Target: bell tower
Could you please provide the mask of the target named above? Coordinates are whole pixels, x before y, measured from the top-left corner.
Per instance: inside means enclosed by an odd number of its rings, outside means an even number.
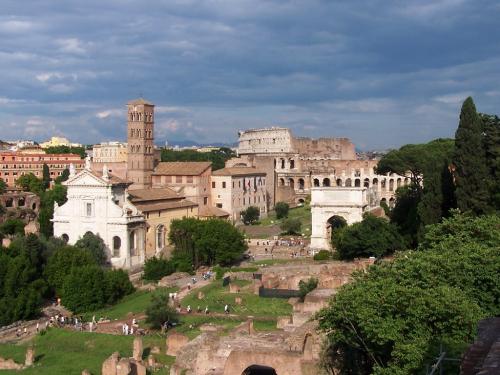
[[[154,105],[141,98],[136,100],[130,101],[127,105],[128,109],[127,114],[127,120],[128,124],[127,129],[128,151],[127,160],[127,179],[134,184],[129,189],[142,189],[151,187],[151,177],[154,167]]]

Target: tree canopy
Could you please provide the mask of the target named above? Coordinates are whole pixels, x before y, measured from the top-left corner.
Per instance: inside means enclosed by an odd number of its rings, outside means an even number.
[[[290,208],[288,203],[284,202],[278,202],[275,204],[274,211],[275,209],[277,219],[280,219],[288,217],[289,209]]]
[[[195,150],[182,150],[178,151],[170,149],[162,149],[161,154],[161,161],[165,162],[184,161],[208,161],[212,162],[212,170],[216,170],[224,168],[226,161],[231,158],[237,156],[230,148],[222,147],[217,150],[213,150],[209,152],[199,152]]]
[[[260,216],[260,211],[258,207],[253,206],[249,206],[248,208],[240,212],[242,220],[245,225],[249,225],[254,224],[259,220]]]
[[[60,146],[52,146],[54,147],[49,147],[44,149],[47,154],[78,154],[82,160],[83,159],[87,156],[86,155],[85,147]]]

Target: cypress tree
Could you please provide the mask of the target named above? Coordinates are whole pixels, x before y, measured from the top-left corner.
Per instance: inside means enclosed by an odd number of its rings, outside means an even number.
[[[43,185],[44,189],[48,189],[50,185],[50,179],[51,181],[49,168],[47,164],[43,164],[43,179],[42,177]]]
[[[482,124],[472,98],[468,97],[464,102],[461,110],[459,126],[456,132],[455,139],[455,149],[453,161],[455,169],[454,175],[455,179],[457,204],[459,209],[464,212],[469,211],[479,215],[490,211],[488,203],[489,199],[488,184],[488,174],[486,164],[486,157],[482,140]]]

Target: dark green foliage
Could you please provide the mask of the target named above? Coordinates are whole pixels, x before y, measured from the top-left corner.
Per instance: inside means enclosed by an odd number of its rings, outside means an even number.
[[[288,203],[284,202],[277,202],[275,205],[274,209],[275,209],[277,219],[281,219],[283,218],[288,217],[289,210],[289,206]]]
[[[50,181],[51,181],[49,168],[47,164],[43,164],[43,174],[42,181],[44,190],[48,189],[50,185]]]
[[[327,220],[327,223],[330,229],[331,234],[330,236],[330,240],[333,241],[333,237],[336,235],[339,230],[347,226],[347,221],[343,217],[336,215],[334,215]]]
[[[482,114],[481,116],[483,128],[483,141],[486,157],[486,161],[489,175],[488,184],[490,199],[490,206],[497,211],[500,211],[500,184],[497,182],[500,181],[500,118],[497,116]]]
[[[105,284],[106,288],[105,292],[106,298],[106,304],[114,304],[120,300],[123,296],[130,294],[135,290],[129,278],[127,273],[123,270],[119,269],[114,269],[105,271]]]
[[[66,202],[66,196],[67,190],[65,186],[57,184],[51,189],[47,190],[40,195],[40,200],[41,198],[39,217],[40,231],[44,236],[48,238],[53,235],[53,225],[51,221],[50,221],[53,217],[54,206],[54,202],[57,202],[60,206]]]
[[[200,220],[190,218],[186,218],[181,220],[174,220],[171,225],[169,236],[170,241],[175,247],[172,260],[177,270],[182,271],[189,272],[197,268],[201,265],[212,265],[216,264],[227,265],[241,258],[247,247],[244,237],[240,231],[227,221],[218,219]]]
[[[152,257],[145,261],[144,268],[143,279],[150,281],[157,281],[164,277],[169,275],[175,272],[175,266],[173,262],[162,258]]]
[[[254,206],[250,206],[245,210],[240,212],[242,219],[242,220],[245,225],[249,225],[254,224],[258,221],[260,217],[260,213],[259,208]]]
[[[1,232],[4,236],[7,235],[24,235],[24,227],[25,225],[23,221],[18,219],[8,219],[0,225],[0,234]]]
[[[313,259],[318,261],[327,260],[332,258],[332,254],[330,251],[326,250],[321,250],[313,256]]]
[[[75,243],[75,247],[87,250],[94,258],[97,264],[102,265],[107,264],[106,246],[102,238],[98,234],[96,235],[88,231],[86,234]]]
[[[282,231],[286,234],[293,235],[300,234],[301,232],[302,221],[298,218],[287,218],[281,223],[280,227]]]
[[[97,265],[96,261],[92,254],[87,250],[85,250],[64,244],[61,247],[57,248],[49,259],[44,272],[49,284],[54,290],[58,294],[62,292],[62,289],[65,278],[70,274],[72,269],[87,266],[92,266]]]
[[[398,226],[410,246],[415,247],[425,225],[436,223],[440,221],[442,217],[447,217],[451,208],[456,208],[453,180],[450,166],[454,148],[454,140],[442,139],[437,139],[426,144],[410,145],[403,146],[398,150],[391,151],[379,161],[377,168],[378,173],[394,173],[404,176],[409,172],[411,181],[410,185],[399,188],[396,192],[396,204],[394,208],[389,214],[391,221]]]
[[[25,174],[21,176],[16,180],[15,184],[24,190],[32,192],[40,196],[44,191],[45,190],[44,186],[43,181],[36,177],[33,173],[28,173],[30,174]]]
[[[386,255],[391,254],[396,250],[400,250],[404,248],[404,241],[394,225],[382,218],[378,218],[372,215],[366,215],[361,222],[352,225],[339,230],[333,240],[333,244],[341,259],[352,259],[358,257],[367,257],[371,256],[380,257]]]
[[[83,147],[58,146],[53,146],[55,147],[49,147],[44,150],[48,154],[78,154],[82,160],[83,159],[87,156],[86,155],[85,148]]]
[[[489,193],[488,172],[485,149],[483,143],[483,129],[481,120],[477,112],[472,98],[468,97],[464,102],[461,109],[459,126],[455,135],[455,151],[453,157],[454,172],[456,188],[457,205],[462,212],[471,211],[477,214],[481,214],[491,212],[489,205]]]
[[[229,148],[223,147],[218,150],[213,150],[209,152],[199,152],[195,150],[186,150],[176,151],[169,149],[162,149],[161,154],[161,161],[165,162],[184,161],[208,161],[212,162],[212,170],[216,170],[224,168],[226,161],[231,158],[236,156],[234,152]]]
[[[4,193],[6,191],[7,185],[4,180],[0,178],[0,195]]]
[[[166,293],[153,295],[150,305],[146,308],[146,322],[153,328],[160,329],[165,322],[175,323],[173,322],[178,322],[178,315],[172,307],[168,305],[169,297]]]
[[[55,179],[55,183],[58,184],[60,184],[65,181],[69,178],[70,172],[67,168],[63,170],[62,174]]]
[[[306,281],[302,280],[299,281],[299,292],[300,296],[299,297],[302,302],[304,301],[306,295],[310,292],[317,288],[318,283],[318,279],[314,278],[310,278]]]
[[[419,251],[409,251],[398,254],[393,262],[383,262],[355,275],[354,282],[346,285],[333,297],[329,307],[319,314],[320,326],[328,335],[327,348],[324,353],[323,363],[340,369],[342,374],[420,374],[427,364],[433,363],[442,343],[448,357],[460,357],[461,353],[473,338],[477,321],[485,316],[498,316],[500,309],[498,302],[500,298],[500,255],[498,248],[500,229],[498,216],[475,218],[459,215],[455,215],[441,223],[428,227]],[[457,373],[456,367],[446,369],[445,373]]]

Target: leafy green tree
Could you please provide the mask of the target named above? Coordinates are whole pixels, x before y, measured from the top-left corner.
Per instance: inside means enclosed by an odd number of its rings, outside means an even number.
[[[105,284],[106,288],[105,292],[107,304],[114,304],[126,295],[130,294],[135,290],[129,278],[127,273],[123,270],[119,269],[113,269],[111,270],[106,270],[104,276],[105,274]]]
[[[174,246],[173,262],[176,263],[176,269],[185,272],[191,272],[193,265],[196,269],[200,264],[200,259],[199,254],[195,246],[196,234],[199,230],[199,226],[203,224],[201,221],[194,218],[185,218],[181,220],[173,220],[170,227],[169,238],[170,241]]]
[[[212,164],[212,170],[216,170],[224,168],[225,162],[231,158],[236,156],[234,152],[230,148],[222,147],[222,148],[208,152],[199,152],[195,150],[185,150],[177,151],[170,149],[162,149],[161,154],[161,160],[164,162],[187,161],[210,161]]]
[[[151,257],[145,261],[144,268],[143,279],[150,281],[157,281],[164,277],[169,275],[175,272],[175,264],[171,261],[163,258]]]
[[[105,280],[105,272],[101,267],[94,265],[86,265],[84,266],[71,268],[71,272],[64,280],[61,292],[61,296],[62,304],[73,312],[78,313],[89,311],[96,310],[105,306],[107,301],[107,286]]]
[[[94,258],[97,264],[102,265],[106,264],[108,260],[107,253],[107,248],[102,238],[98,234],[94,234],[88,231],[86,234],[75,243],[75,247],[87,250]]]
[[[168,304],[169,300],[169,297],[167,293],[162,293],[160,294],[155,294],[152,296],[150,305],[146,308],[146,322],[153,328],[157,329],[161,327],[164,323],[168,322],[173,323],[178,322],[179,318],[177,312]]]
[[[281,223],[280,227],[283,232],[290,235],[299,234],[301,233],[302,221],[298,218],[287,218]]]
[[[59,176],[55,179],[55,183],[57,184],[61,184],[62,182],[67,181],[70,175],[70,173],[69,169],[65,168],[60,176]]]
[[[500,184],[497,182],[500,181],[500,119],[498,116],[481,114],[481,118],[483,127],[483,135],[484,133],[483,141],[485,152],[489,178],[488,180],[490,200],[490,204],[496,211],[500,211]]]
[[[23,221],[18,219],[8,219],[0,225],[0,232],[4,235],[24,235],[24,227],[25,225]]]
[[[289,209],[289,204],[285,202],[277,202],[275,205],[275,210],[277,219],[280,219],[288,217]]]
[[[326,250],[321,250],[313,256],[313,259],[318,261],[327,260],[332,258],[332,254],[330,251]]]
[[[59,294],[61,293],[65,278],[70,274],[73,268],[78,268],[86,266],[97,266],[97,263],[93,255],[87,250],[78,248],[64,244],[64,245],[56,249],[49,259],[46,267],[44,271],[44,274],[50,286],[55,292]]]
[[[341,229],[333,239],[333,244],[341,259],[352,259],[358,257],[366,257],[373,256],[380,257],[384,255],[390,254],[397,250],[401,250],[405,247],[404,242],[396,227],[383,218],[378,218],[372,215],[366,215],[361,222],[352,225]]]
[[[196,237],[195,244],[198,253],[200,254],[203,264],[210,265],[218,264],[224,266],[231,264],[240,259],[247,249],[247,245],[243,235],[240,231],[229,222],[225,220],[215,219],[205,220],[199,228],[199,232]]]
[[[7,186],[7,185],[4,180],[0,178],[0,195],[5,193]]]
[[[48,154],[75,154],[79,155],[82,160],[86,157],[86,151],[84,147],[80,147],[60,146],[56,146],[52,147],[49,147],[44,150]]]
[[[43,186],[44,190],[48,189],[50,186],[51,177],[50,176],[50,171],[48,165],[44,163],[43,165],[42,178]]]
[[[314,278],[310,278],[306,281],[302,280],[299,281],[299,287],[300,301],[302,301],[303,302],[307,294],[317,288],[318,284],[318,279]]]
[[[67,198],[66,199],[67,190],[65,186],[57,184],[53,188],[43,192],[40,196],[41,200],[38,220],[39,220],[41,234],[48,238],[53,235],[53,225],[51,221],[49,221],[53,218],[54,206],[54,202],[57,202],[60,206],[66,202]]]
[[[487,166],[485,150],[483,146],[482,123],[473,101],[469,96],[464,102],[461,110],[459,126],[456,132],[455,139],[455,152],[453,158],[456,193],[458,208],[464,212],[471,211],[478,215],[492,211],[489,205],[489,187]]]
[[[254,224],[259,220],[260,216],[260,212],[258,207],[253,206],[249,206],[246,210],[241,211],[241,214],[242,220],[245,225],[249,225]]]
[[[40,196],[44,191],[44,186],[43,181],[36,177],[33,173],[28,173],[30,174],[25,174],[21,176],[16,180],[15,184],[23,189],[23,190],[32,192]]]

